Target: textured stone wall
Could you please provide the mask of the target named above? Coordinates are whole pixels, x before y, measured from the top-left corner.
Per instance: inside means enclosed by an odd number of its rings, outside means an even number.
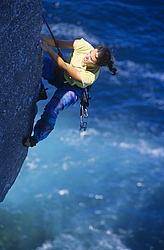
[[[27,154],[27,149],[22,144],[22,138],[30,134],[32,129],[35,112],[35,104],[39,90],[42,63],[40,50],[36,46],[40,36],[42,20],[41,19],[41,12],[42,8],[41,4],[41,0],[0,0],[0,201],[3,201],[6,194],[14,182],[19,172]]]

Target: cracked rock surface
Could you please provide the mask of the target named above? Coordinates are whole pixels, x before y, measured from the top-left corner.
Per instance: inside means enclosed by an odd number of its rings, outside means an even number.
[[[41,52],[37,46],[40,36],[42,21],[41,14],[42,8],[40,0],[1,0],[0,3],[0,70],[0,201],[3,201],[5,196],[17,177],[23,163],[27,155],[27,148],[22,145],[22,139],[32,133],[31,132],[36,111],[35,105],[39,91],[42,65]]]

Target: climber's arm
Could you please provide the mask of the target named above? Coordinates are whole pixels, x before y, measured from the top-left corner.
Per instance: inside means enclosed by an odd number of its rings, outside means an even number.
[[[54,52],[52,48],[47,45],[45,41],[41,42],[41,45],[42,49],[48,53],[54,63],[57,63],[60,68],[64,70],[67,74],[75,80],[80,81],[78,82],[82,82],[82,79],[80,74],[78,70],[73,67],[69,64],[64,61],[58,54]]]
[[[46,36],[42,36],[42,41],[46,42],[47,44],[48,45],[54,47],[64,48],[68,48],[72,49],[73,47],[74,40],[56,40],[55,38],[56,44],[55,43],[53,38]]]

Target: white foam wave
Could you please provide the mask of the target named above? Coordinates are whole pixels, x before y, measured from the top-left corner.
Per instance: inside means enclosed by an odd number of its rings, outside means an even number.
[[[89,234],[93,233],[92,234],[92,241],[90,241],[90,246],[86,249],[84,236],[78,235],[74,236],[70,234],[62,234],[59,236],[53,241],[47,241],[41,246],[36,248],[36,250],[54,250],[58,249],[67,250],[75,250],[73,249],[80,250],[101,250],[99,249],[111,250],[115,249],[116,250],[131,250],[125,246],[121,241],[117,235],[113,234],[111,230],[107,230],[106,232],[102,232],[95,228],[91,225],[90,224],[88,228],[90,232]],[[89,239],[89,238],[87,233],[86,238],[87,243]]]
[[[156,72],[155,72],[150,64],[146,64],[144,65],[138,64],[133,61],[129,60],[125,60],[127,61],[123,61],[117,62],[119,69],[119,75],[125,77],[130,78],[128,77],[136,76],[141,77],[145,79],[151,79],[158,80],[163,82],[164,80],[164,73]]]
[[[52,250],[53,249],[53,245],[51,241],[47,241],[44,243],[43,244],[41,247],[36,248],[36,250]]]
[[[162,73],[160,73],[156,72],[158,73],[152,72],[145,72],[143,75],[144,78],[151,78],[157,80],[164,81],[164,74]]]
[[[33,170],[37,169],[39,165],[41,160],[39,159],[41,158],[39,158],[35,156],[36,157],[27,157],[26,160],[26,165],[29,170]]]
[[[59,192],[58,193],[60,196],[69,195],[69,190],[67,189],[61,189],[57,191]]]
[[[144,155],[149,155],[149,156],[158,158],[159,157],[164,157],[164,148],[162,147],[155,148],[151,148],[145,141],[142,140],[138,143],[140,144],[130,144],[125,142],[117,143],[113,143],[113,146],[116,146],[126,150],[127,149],[133,150],[133,149]]]
[[[94,44],[94,43],[97,44],[99,43],[99,41],[96,37],[84,30],[84,28],[82,26],[73,24],[65,23],[56,23],[58,24],[54,24],[50,25],[50,27],[52,31],[55,35],[56,37],[61,38],[59,37],[64,37],[64,38],[69,40],[70,39],[74,39],[82,37]],[[42,33],[45,34],[49,35],[49,31],[47,29],[46,25],[43,25],[42,29]]]
[[[84,133],[86,134],[81,135],[79,131],[70,129],[71,130],[66,130],[63,137],[62,135],[60,138],[60,140],[63,142],[70,145],[75,146],[79,146],[79,145],[88,143],[88,141],[89,139],[98,135],[99,135],[99,133],[96,129],[90,128],[88,128],[86,132]]]

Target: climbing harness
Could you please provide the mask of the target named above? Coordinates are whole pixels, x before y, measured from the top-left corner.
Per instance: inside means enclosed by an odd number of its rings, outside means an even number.
[[[84,90],[80,99],[80,132],[85,132],[87,128],[88,113],[89,101],[91,98],[90,99],[89,91],[90,87],[86,87],[85,89],[84,87]],[[42,15],[43,19],[53,39],[56,47],[58,51],[58,55],[64,60],[64,58],[60,49],[58,46],[57,42],[52,32],[50,27],[45,18],[43,14]]]

